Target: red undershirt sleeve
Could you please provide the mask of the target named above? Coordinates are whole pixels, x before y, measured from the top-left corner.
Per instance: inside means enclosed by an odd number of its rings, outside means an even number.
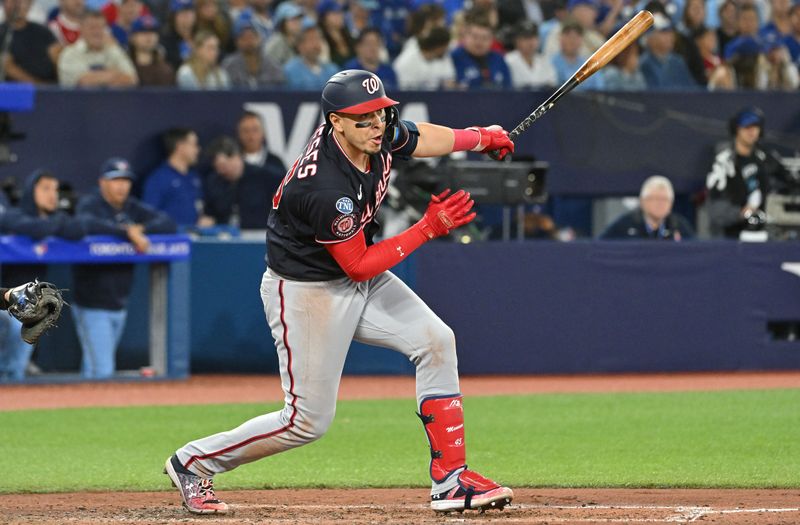
[[[355,281],[366,281],[395,266],[432,237],[427,236],[418,223],[401,233],[367,248],[364,232],[360,231],[349,240],[333,244],[326,244],[325,247],[348,276]]]

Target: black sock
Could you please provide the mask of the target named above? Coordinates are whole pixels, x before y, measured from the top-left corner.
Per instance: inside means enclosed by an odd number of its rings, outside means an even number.
[[[176,472],[187,475],[192,475],[196,476],[196,474],[185,468],[178,459],[175,453],[170,459],[173,467]]]

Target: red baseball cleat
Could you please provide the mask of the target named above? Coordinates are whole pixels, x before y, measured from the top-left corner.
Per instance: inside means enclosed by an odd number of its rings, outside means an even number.
[[[483,511],[490,509],[501,509],[510,503],[513,497],[513,492],[510,488],[501,486],[473,471],[465,469],[458,476],[458,485],[449,491],[432,495],[431,500],[431,508],[438,512],[461,511],[468,509],[475,509]]]
[[[180,492],[184,506],[189,512],[199,514],[211,514],[216,513],[223,514],[228,512],[228,505],[217,499],[213,487],[213,480],[202,478],[188,471],[182,467],[175,456],[171,456],[166,462],[164,472],[171,479],[172,483]]]

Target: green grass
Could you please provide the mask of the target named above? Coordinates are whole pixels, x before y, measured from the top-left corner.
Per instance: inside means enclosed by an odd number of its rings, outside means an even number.
[[[800,389],[694,393],[545,395],[472,398],[465,400],[469,467],[513,486],[590,487],[800,487]],[[228,405],[76,409],[0,412],[0,455],[3,459],[0,492],[40,492],[113,489],[132,490],[166,489],[169,483],[161,473],[162,461],[177,447],[191,439],[231,428],[278,405]],[[427,486],[427,444],[411,400],[340,401],[336,419],[328,434],[316,443],[253,463],[219,477],[218,484],[226,489],[243,488],[327,486],[346,487],[383,486]]]

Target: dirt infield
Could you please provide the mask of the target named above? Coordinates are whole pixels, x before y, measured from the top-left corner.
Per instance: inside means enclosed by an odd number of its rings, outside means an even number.
[[[0,524],[191,523],[338,524],[438,524],[461,523],[560,524],[613,523],[709,523],[731,525],[769,524],[778,525],[800,524],[800,490],[552,489],[516,489],[513,505],[502,511],[456,513],[436,516],[429,508],[425,489],[375,489],[353,490],[312,489],[307,490],[220,491],[220,496],[231,505],[232,513],[222,516],[191,516],[180,507],[176,491],[149,493],[104,493],[0,495]],[[199,376],[186,381],[15,386],[0,387],[0,411],[39,408],[246,402],[277,402],[283,399],[277,377],[255,376]],[[800,372],[750,373],[660,375],[496,377],[462,377],[462,390],[466,396],[555,392],[617,392],[800,388]],[[342,399],[414,397],[412,377],[344,377],[340,393]]]
[[[0,522],[10,524],[68,523],[72,524],[127,523],[139,524],[152,523],[303,524],[313,523],[327,525],[379,523],[383,525],[396,524],[502,523],[515,524],[658,523],[709,523],[731,525],[770,524],[800,524],[800,491],[752,490],[661,490],[517,489],[514,504],[502,511],[489,511],[483,514],[473,511],[438,516],[428,508],[425,491],[418,489],[371,489],[367,490],[285,490],[228,492],[223,495],[231,505],[232,513],[215,516],[191,516],[178,505],[176,493],[92,493],[45,495],[0,495]]]

